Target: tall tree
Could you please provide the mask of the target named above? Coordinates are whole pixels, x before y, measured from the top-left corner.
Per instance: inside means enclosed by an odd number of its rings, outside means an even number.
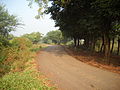
[[[4,5],[0,5],[0,35],[4,37],[7,37],[9,33],[9,32],[14,31],[17,26],[21,24],[19,23],[18,22],[18,21],[16,17],[17,16],[11,15],[9,14],[7,10],[6,10]]]

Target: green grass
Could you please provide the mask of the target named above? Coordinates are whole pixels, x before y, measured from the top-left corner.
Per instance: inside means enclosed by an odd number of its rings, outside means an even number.
[[[44,83],[46,80],[45,78],[40,78],[40,77],[42,74],[36,70],[35,65],[31,62],[33,62],[33,60],[29,60],[24,66],[25,67],[24,71],[18,72],[10,72],[2,77],[1,79],[0,77],[0,90],[54,90],[57,88],[48,86]]]
[[[22,73],[20,72],[11,73],[7,75],[6,75],[1,79],[0,80],[0,90],[51,90],[54,88],[49,87],[44,84],[43,85],[43,81],[38,79],[39,78],[34,77],[36,76],[31,74],[34,72],[28,71]]]

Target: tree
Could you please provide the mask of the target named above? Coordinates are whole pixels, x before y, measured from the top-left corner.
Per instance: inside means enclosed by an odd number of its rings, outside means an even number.
[[[113,22],[114,24],[115,22],[120,20],[120,1],[118,0],[97,0],[91,4],[93,4],[93,6],[94,10],[95,8],[96,13],[95,17],[96,17],[98,18],[100,22],[101,30],[103,32],[104,42],[105,55],[108,61],[107,61],[109,64],[110,60],[109,62],[110,50],[110,39],[111,39],[110,37],[112,32],[114,32],[113,26]]]
[[[84,39],[84,47],[88,50],[95,51],[95,45],[97,40],[102,40],[103,44],[101,46],[101,51],[103,51],[106,58],[105,62],[110,63],[109,56],[110,58],[110,49],[111,39],[112,39],[119,36],[119,32],[120,28],[113,28],[117,25],[120,25],[120,0],[47,0],[50,1],[52,5],[47,8],[44,9],[44,13],[49,14],[51,14],[51,18],[54,20],[56,25],[54,26],[58,26],[64,36],[70,37],[74,39],[74,42],[75,46],[79,46],[79,41],[80,39]],[[36,0],[40,3],[44,5],[44,0]],[[118,40],[118,53],[119,51],[120,43],[119,37]],[[113,49],[114,44],[114,40],[111,41],[113,41],[112,47]]]
[[[46,36],[42,38],[42,42],[47,44],[51,44],[52,42],[52,40],[51,40]]]
[[[5,47],[9,45],[10,45],[8,40],[10,39],[10,33],[9,35],[10,32],[15,30],[18,25],[20,25],[20,24],[17,19],[16,16],[12,15],[11,16],[5,8],[5,6],[0,4],[0,47],[5,46]]]
[[[74,39],[75,45],[76,47],[76,42],[78,39],[78,46],[79,44],[79,38],[83,38],[85,41],[85,47],[94,49],[95,44],[95,40],[96,42],[97,38],[104,37],[104,46],[105,56],[108,63],[111,61],[109,61],[110,51],[110,37],[114,31],[113,26],[112,24],[117,21],[119,21],[120,13],[120,1],[118,0],[81,0],[66,0],[68,1],[63,0],[64,2],[57,0],[53,0],[52,6],[48,9],[48,13],[51,13],[53,20],[55,20],[56,24],[57,27],[58,25],[64,34],[65,31],[65,35],[66,34],[73,37]]]
[[[0,35],[4,37],[7,37],[9,33],[10,32],[15,30],[18,25],[20,25],[20,23],[18,23],[18,21],[16,17],[17,16],[11,15],[9,14],[7,10],[6,10],[4,5],[0,5]]]
[[[60,44],[63,38],[62,34],[60,30],[54,30],[56,31],[51,31],[47,33],[45,37],[43,38],[43,42],[51,43],[49,42],[52,41],[52,43],[59,44]]]
[[[42,36],[42,34],[38,32],[34,32],[32,33],[23,35],[22,37],[23,37],[27,38],[35,44],[39,42],[41,40]]]

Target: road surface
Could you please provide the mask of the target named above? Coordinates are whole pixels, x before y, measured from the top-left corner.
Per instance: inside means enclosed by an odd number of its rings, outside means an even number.
[[[91,66],[80,61],[79,61],[66,53],[63,47],[58,45],[53,45],[55,46],[50,46],[47,48],[41,51],[40,52],[38,55],[38,62],[40,71],[44,73],[60,90],[120,90],[120,75],[115,73],[110,72],[106,70],[104,70]]]

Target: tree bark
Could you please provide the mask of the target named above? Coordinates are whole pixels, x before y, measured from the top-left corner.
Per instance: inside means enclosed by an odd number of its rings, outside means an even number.
[[[104,32],[103,30],[104,35],[103,33],[104,37],[104,47],[105,53],[106,63],[109,64],[110,64],[110,59],[109,61],[110,57],[110,40],[109,36],[110,34],[110,30],[112,30],[112,24],[111,26],[112,21],[113,20],[107,17],[103,17],[103,24],[101,25],[105,26],[103,28]]]
[[[112,42],[111,53],[113,52],[114,44],[114,38],[112,38]]]
[[[75,48],[77,44],[76,42],[76,38],[74,36],[74,44]]]
[[[119,55],[120,49],[120,38],[118,38],[118,46],[117,55]]]
[[[81,45],[79,44],[80,42],[79,41],[79,37],[78,40],[77,46]]]
[[[104,61],[108,64],[110,64],[110,59],[109,61],[110,55],[110,40],[107,34],[104,34],[104,44],[105,56],[106,61]]]
[[[89,39],[90,38],[86,37],[84,43],[85,48],[88,49],[89,49]]]
[[[105,51],[103,50],[104,48],[104,37],[102,37],[102,44],[100,49],[100,53],[101,52]]]
[[[91,41],[90,45],[91,43],[90,47],[91,45],[91,51],[94,52],[95,50],[95,44],[96,42],[94,37],[92,37]]]
[[[93,53],[95,51],[95,47],[96,41],[94,39],[92,49]]]

